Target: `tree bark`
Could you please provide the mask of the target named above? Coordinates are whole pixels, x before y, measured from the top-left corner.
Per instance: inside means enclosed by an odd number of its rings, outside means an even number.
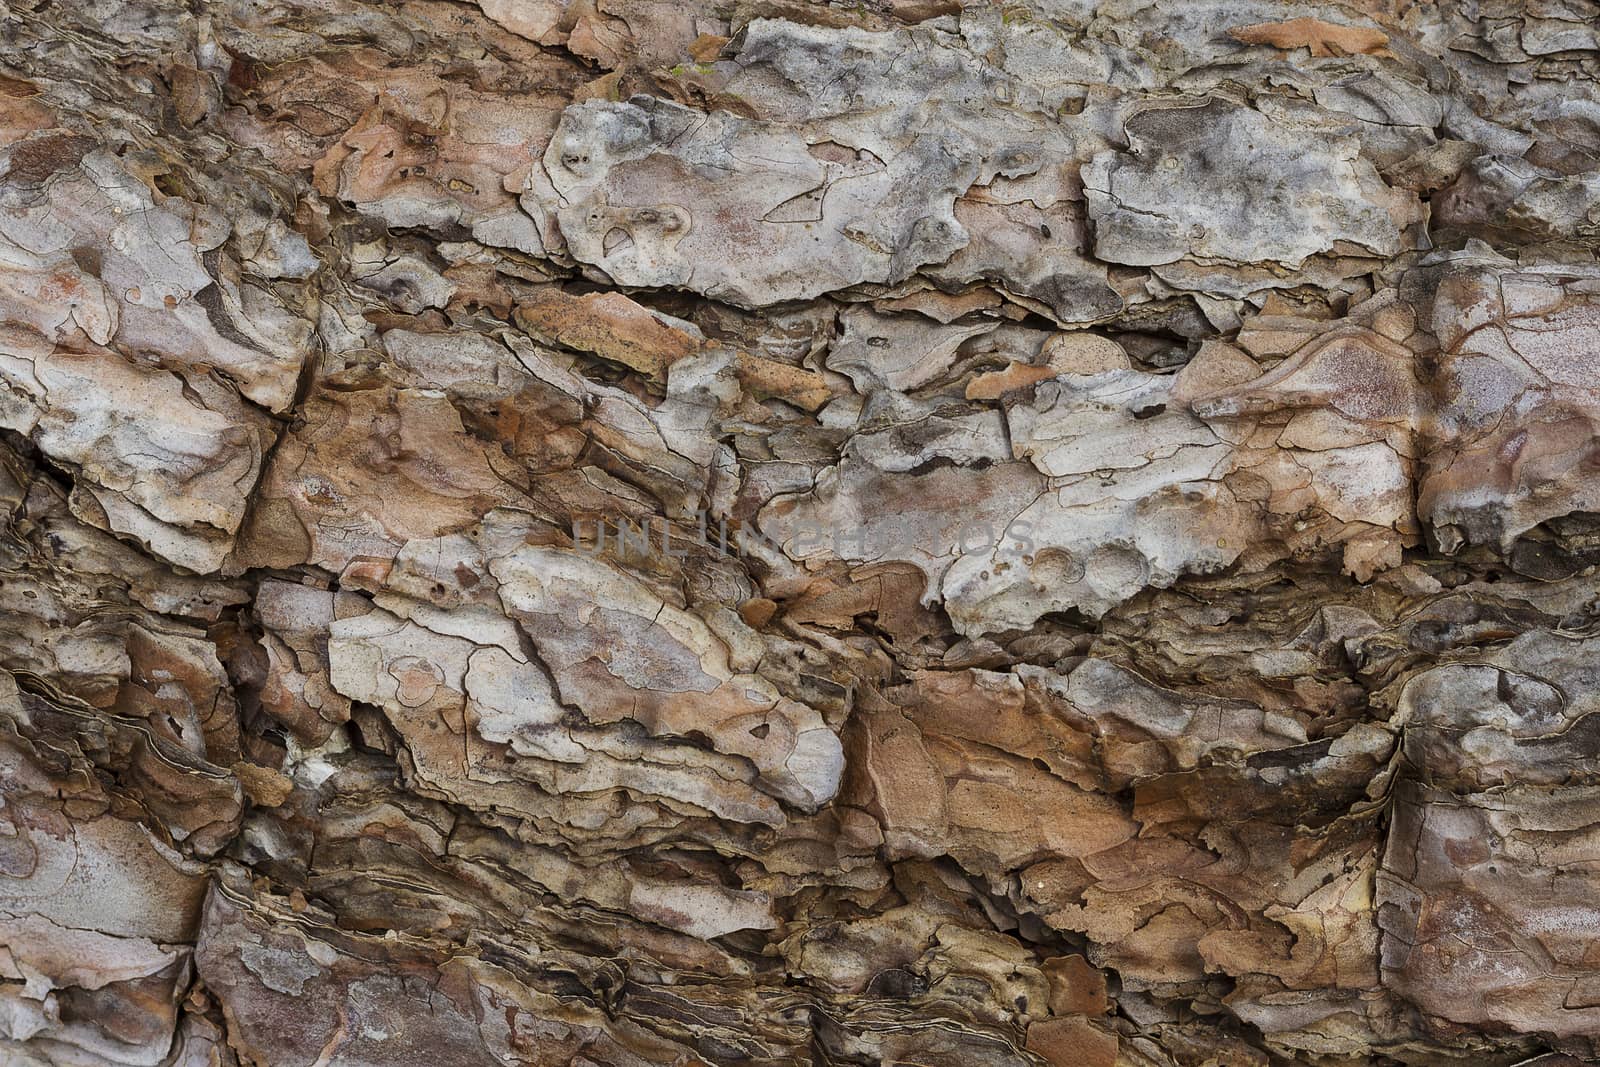
[[[1600,1061],[1600,65],[1594,0],[1321,4],[1268,0],[891,0],[809,5],[780,0],[2,1],[0,37],[0,1062],[19,1065],[688,1067],[692,1065],[1498,1065]]]

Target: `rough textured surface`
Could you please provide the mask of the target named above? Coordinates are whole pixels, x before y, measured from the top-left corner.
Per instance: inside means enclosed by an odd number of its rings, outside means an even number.
[[[1600,8],[1591,0],[1305,3],[1294,0],[882,0],[829,4],[765,0],[1,1],[0,38],[0,1062],[21,1067],[734,1067],[1209,1067],[1600,1063]]]

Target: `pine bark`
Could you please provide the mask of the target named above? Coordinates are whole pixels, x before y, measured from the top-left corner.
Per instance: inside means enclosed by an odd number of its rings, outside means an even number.
[[[398,0],[3,0],[0,37],[0,1062],[28,1067],[425,1067],[1486,1065],[1600,1063],[1600,12],[1593,0],[1305,3],[1288,0],[864,0]]]

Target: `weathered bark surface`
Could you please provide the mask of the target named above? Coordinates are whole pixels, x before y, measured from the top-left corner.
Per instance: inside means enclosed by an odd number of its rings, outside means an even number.
[[[1600,586],[1600,8],[1591,0],[1311,3],[1270,0],[876,0],[832,6],[775,0],[3,1],[0,18],[0,1062],[21,1065],[922,1065],[1500,1064],[1600,1060]]]

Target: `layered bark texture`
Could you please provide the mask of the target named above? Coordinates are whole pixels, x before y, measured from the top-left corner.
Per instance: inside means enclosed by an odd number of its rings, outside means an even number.
[[[0,1062],[19,1067],[1148,1067],[1571,1064],[1600,1061],[1600,13],[1594,0],[1017,0],[191,0],[3,0],[0,37]]]

